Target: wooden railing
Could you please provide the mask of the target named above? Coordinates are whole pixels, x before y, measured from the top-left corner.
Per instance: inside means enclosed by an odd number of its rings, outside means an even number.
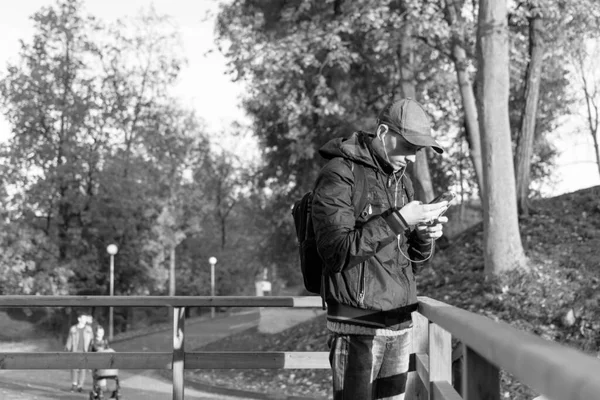
[[[414,313],[413,344],[407,393],[407,398],[440,400],[469,399],[500,399],[499,369],[507,371],[522,382],[552,400],[600,400],[600,360],[583,353],[517,330],[504,323],[495,322],[490,319],[426,297],[420,297],[418,311]],[[173,351],[166,352],[68,353],[64,352],[12,353],[0,353],[0,369],[32,370],[37,369],[173,369],[173,400],[184,400],[184,369],[329,369],[328,353],[322,352],[184,352],[185,328],[184,307],[269,307],[316,308],[321,307],[320,297],[169,297],[147,296],[141,297],[111,296],[0,296],[0,308],[11,307],[89,307],[96,306],[157,307],[162,306],[173,307]],[[460,340],[463,352],[461,395],[452,387],[452,337]]]

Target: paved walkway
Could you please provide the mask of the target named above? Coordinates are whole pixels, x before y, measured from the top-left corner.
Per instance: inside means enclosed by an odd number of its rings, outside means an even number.
[[[58,370],[34,370],[30,371],[16,370],[0,370],[0,400],[27,400],[88,399],[91,386],[91,375],[87,380],[87,389],[82,393],[72,393],[68,391],[70,387],[70,371]],[[236,314],[225,316],[218,316],[213,320],[204,318],[186,321],[185,332],[185,344],[186,350],[196,348],[229,335],[257,325],[259,320],[259,315],[256,309],[249,309]],[[172,383],[159,375],[157,371],[149,370],[140,371],[134,370],[121,370],[119,374],[123,396],[123,400],[160,400],[172,398]],[[112,347],[117,351],[172,351],[172,334],[169,329],[159,332],[115,342]],[[195,390],[189,387],[185,387],[185,399],[205,399],[242,400],[246,397],[234,397]]]
[[[69,388],[70,375],[68,371],[11,371],[10,375],[5,373],[8,371],[0,371],[0,399],[5,400],[52,400],[63,399],[67,400],[88,399],[92,379],[88,379],[88,387],[81,393],[70,393]],[[127,400],[164,400],[172,397],[172,383],[167,381],[153,371],[145,371],[141,374],[131,374],[127,372],[120,372],[122,399]],[[214,400],[218,399],[229,400],[240,400],[244,397],[233,397],[199,391],[188,387],[184,393],[186,400]]]

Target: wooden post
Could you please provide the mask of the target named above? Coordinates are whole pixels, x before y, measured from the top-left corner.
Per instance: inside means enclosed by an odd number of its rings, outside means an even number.
[[[429,391],[432,392],[432,387],[431,383],[436,382],[447,382],[451,387],[452,377],[452,354],[451,337],[450,333],[445,330],[437,324],[432,323],[429,327],[429,378],[430,382]]]
[[[412,314],[413,326],[411,331],[412,339],[412,352],[414,355],[416,366],[418,362],[418,355],[426,355],[429,349],[429,320],[418,312],[413,312]],[[417,371],[407,373],[408,375],[406,390],[406,398],[418,400],[429,400],[429,392],[427,388],[429,385],[424,385]]]
[[[462,395],[462,387],[463,355],[464,347],[462,343],[458,343],[458,345],[453,349],[452,356],[452,385],[457,392]]]
[[[498,368],[491,364],[484,358],[467,346],[463,344],[463,357],[462,388],[462,397],[466,400],[477,400],[481,399],[490,400],[500,400],[500,381]]]
[[[175,307],[173,310],[173,357],[172,364],[173,386],[173,400],[184,400],[184,369],[185,371],[184,360],[185,355],[184,348],[184,331],[185,311],[185,307]]]

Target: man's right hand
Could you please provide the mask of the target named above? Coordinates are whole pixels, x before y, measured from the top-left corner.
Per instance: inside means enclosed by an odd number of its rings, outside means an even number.
[[[448,201],[443,201],[432,204],[423,204],[419,201],[413,201],[408,203],[398,211],[409,226],[414,226],[421,223],[426,223],[431,221],[438,217],[448,206]]]

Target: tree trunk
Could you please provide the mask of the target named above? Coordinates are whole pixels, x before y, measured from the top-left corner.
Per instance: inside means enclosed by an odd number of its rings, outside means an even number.
[[[463,29],[463,23],[460,13],[460,8],[455,1],[448,1],[446,4],[445,18],[449,25],[458,28],[453,31],[458,32],[452,40],[452,59],[454,63],[465,117],[465,124],[467,136],[469,138],[470,156],[476,176],[476,180],[480,194],[480,198],[484,198],[483,185],[483,170],[481,152],[481,142],[476,101],[472,82],[467,69],[469,64],[466,51],[466,40]]]
[[[593,140],[594,144],[594,148],[596,160],[597,165],[599,174],[600,174],[600,154],[598,140],[596,135],[592,135]]]
[[[534,12],[534,16],[530,18],[529,25],[530,40],[529,45],[530,60],[528,65],[525,86],[525,108],[521,123],[521,130],[517,146],[515,163],[516,167],[516,186],[518,207],[522,215],[528,216],[529,212],[529,192],[531,161],[535,131],[543,55],[544,55],[544,45],[542,35],[542,22],[541,15]]]
[[[406,20],[400,32],[401,38],[400,45],[398,51],[398,57],[400,64],[400,95],[404,98],[410,97],[416,100],[416,80],[414,72],[417,68],[414,58],[414,40],[412,36],[412,24]],[[414,182],[415,198],[425,202],[431,201],[434,197],[433,187],[427,158],[427,154],[424,150],[417,153],[416,160],[412,169],[412,177]]]
[[[462,102],[465,118],[466,133],[469,139],[469,143],[470,157],[475,171],[477,183],[481,199],[485,196],[483,181],[483,171],[480,134],[477,109],[473,86],[466,67],[466,53],[463,47],[455,44],[453,47],[453,55]]]
[[[516,199],[514,167],[512,154],[508,104],[509,90],[509,50],[506,0],[481,0],[480,5],[477,37],[478,41],[478,53],[480,102],[479,119],[482,136],[482,148],[485,198],[483,198],[484,212],[484,261],[486,274],[491,275],[517,268],[526,268],[525,257],[520,237]]]

